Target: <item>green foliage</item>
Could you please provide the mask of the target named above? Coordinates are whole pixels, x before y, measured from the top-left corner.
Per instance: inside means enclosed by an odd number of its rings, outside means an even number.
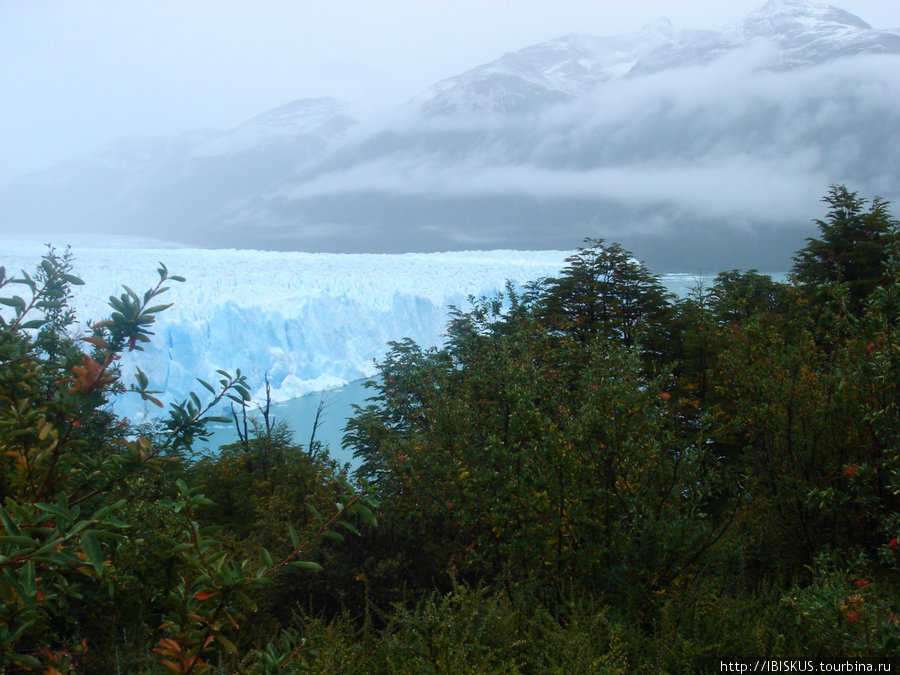
[[[399,604],[393,605],[384,617],[385,627],[378,631],[359,630],[346,621],[316,622],[318,657],[316,664],[320,672],[365,673],[506,673],[539,672],[555,673],[592,672],[626,673],[635,671],[631,666],[648,664],[641,656],[635,634],[624,624],[611,617],[608,611],[574,611],[565,626],[561,624],[545,609],[519,597],[515,599],[458,585],[444,593],[434,593],[409,607]]]
[[[900,605],[896,588],[890,586],[888,582],[872,579],[872,570],[865,555],[848,558],[820,554],[814,564],[812,583],[801,588],[794,588],[782,601],[795,614],[799,630],[811,656],[834,659],[847,658],[894,658],[900,650]]]
[[[865,215],[856,196],[834,187],[826,239],[857,217],[866,221],[869,233],[857,259],[852,254],[858,239],[848,238],[843,272],[831,279],[810,249],[801,255],[820,286],[781,284],[755,272],[722,272],[709,287],[675,303],[660,290],[658,282],[618,246],[592,241],[571,258],[562,276],[517,293],[474,301],[470,311],[454,310],[444,348],[425,351],[410,341],[392,344],[369,402],[348,425],[346,439],[362,461],[361,472],[380,490],[387,527],[372,535],[369,550],[381,563],[368,566],[370,586],[404,588],[394,598],[425,598],[431,589],[449,590],[456,581],[489,585],[504,594],[526,593],[563,622],[576,598],[609,607],[653,641],[657,630],[686,641],[655,653],[667,669],[680,659],[701,665],[730,641],[753,653],[790,653],[806,636],[776,590],[792,586],[817,598],[815,562],[822,554],[844,561],[866,555],[869,576],[890,594],[881,613],[882,637],[892,630],[891,607],[895,599],[898,515],[897,309],[900,289],[889,230],[873,224],[894,223],[881,200]],[[817,654],[882,653],[876,639],[854,648],[847,635],[835,634],[835,644]],[[706,635],[685,628],[700,613],[705,617]],[[754,613],[770,623],[750,632]],[[699,583],[715,601],[695,591]]]
[[[446,592],[433,592],[415,603],[391,605],[384,613],[381,629],[356,625],[344,615],[332,621],[304,615],[303,619],[316,635],[317,672],[366,673],[630,673],[635,672],[674,673],[717,672],[723,658],[735,658],[737,654],[807,655],[806,636],[796,628],[792,607],[781,599],[781,590],[764,589],[754,593],[727,594],[715,584],[700,580],[673,593],[664,602],[657,620],[649,631],[620,615],[614,607],[603,606],[584,596],[574,600],[563,621],[525,594],[508,594],[456,585]]]
[[[349,490],[336,502],[333,514],[322,522],[308,537],[301,538],[291,529],[291,546],[279,560],[273,557],[266,547],[260,547],[256,565],[248,558],[239,563],[222,548],[214,537],[219,526],[199,526],[198,510],[203,507],[213,506],[213,502],[196,488],[190,488],[180,478],[176,483],[180,497],[168,504],[180,517],[184,539],[173,548],[177,552],[182,552],[187,563],[186,569],[170,592],[170,610],[160,628],[165,635],[154,650],[165,658],[160,662],[174,672],[204,672],[213,668],[205,657],[223,651],[235,657],[241,656],[233,636],[247,620],[247,612],[256,609],[256,597],[261,589],[274,583],[277,576],[289,566],[309,571],[321,571],[321,565],[299,557],[309,549],[311,544],[355,512],[369,513],[370,500],[364,493],[354,494]],[[256,651],[264,666],[270,656],[278,663],[286,663],[303,647],[303,643],[295,644],[288,633],[283,633],[281,644]]]
[[[381,371],[373,403],[349,424],[347,440],[363,461],[362,472],[380,491],[389,525],[413,537],[414,551],[401,542],[394,556],[414,564],[429,582],[454,577],[528,587],[558,612],[572,593],[591,592],[628,607],[637,617],[653,612],[654,599],[698,564],[723,528],[707,518],[707,509],[727,486],[715,458],[704,449],[701,435],[681,437],[678,407],[669,394],[670,377],[652,377],[644,366],[642,345],[623,345],[624,331],[636,340],[638,319],[627,318],[626,304],[616,304],[619,291],[605,287],[589,322],[577,308],[569,324],[546,310],[551,304],[564,308],[591,305],[590,292],[573,282],[581,273],[574,271],[523,303],[513,296],[507,313],[500,299],[478,302],[468,314],[455,310],[445,349],[426,352],[410,342],[393,344]],[[629,255],[612,246],[608,258],[617,266],[632,266]],[[580,271],[585,255],[595,262],[608,257],[593,248],[571,264]],[[647,281],[648,295],[660,302],[653,282]],[[659,317],[667,310],[654,304]]]
[[[762,275],[754,270],[744,272],[733,270],[720,273],[716,276],[712,287],[709,291],[708,303],[712,318],[716,325],[722,327],[732,326],[761,315],[784,314],[788,300],[786,285],[774,282],[768,275]]]
[[[13,317],[0,317],[0,458],[2,462],[2,541],[0,593],[4,600],[0,623],[0,659],[26,668],[45,664],[62,666],[87,648],[83,638],[79,641],[62,619],[74,603],[82,600],[85,589],[110,576],[108,554],[128,525],[115,515],[124,503],[100,498],[110,487],[138,469],[159,465],[159,451],[151,448],[145,438],[128,439],[109,414],[100,409],[117,377],[112,367],[125,343],[109,346],[98,333],[87,340],[94,345],[94,354],[77,357],[76,341],[66,333],[74,319],[67,307],[70,286],[82,282],[71,274],[70,254],[59,257],[51,248],[34,277],[23,271],[19,277],[1,277],[0,288],[15,284],[26,287],[30,297],[27,301],[18,295],[0,298],[0,304],[13,309]],[[135,316],[145,331],[155,317],[143,312],[147,303],[137,306]],[[160,284],[145,295],[146,302],[164,291],[165,272],[160,271]],[[107,326],[118,331],[118,319],[111,319]]]
[[[663,348],[667,324],[671,311],[670,296],[655,275],[618,244],[605,245],[601,239],[586,239],[588,246],[579,248],[577,253],[566,260],[568,264],[561,277],[548,280],[539,298],[537,312],[548,327],[572,336],[581,343],[588,344],[597,336],[602,336],[630,349],[639,344],[651,354]]]
[[[240,402],[250,399],[244,377],[219,371],[219,387],[200,381],[211,396],[205,402],[193,392],[185,402],[173,404],[160,433],[139,433],[108,410],[109,397],[132,393],[159,404],[146,376],[138,370],[135,384],[126,389],[116,363],[124,350],[139,350],[150,338],[157,314],[170,306],[152,303],[168,289],[166,282],[183,280],[160,265],[158,284],[141,295],[131,290],[110,299],[111,317],[90,327],[90,333],[79,339],[92,348],[86,355],[70,332],[76,318],[68,306],[71,285],[82,283],[73,273],[70,253],[59,256],[51,248],[35,274],[9,277],[0,267],[0,289],[23,285],[26,295],[0,296],[0,304],[12,312],[0,315],[0,498],[0,663],[3,669],[62,671],[85,669],[110,672],[109,656],[95,648],[116,633],[152,622],[149,630],[162,632],[155,637],[133,635],[134,641],[148,646],[155,638],[159,663],[172,672],[209,672],[211,658],[240,657],[234,639],[259,591],[291,565],[307,570],[321,569],[317,563],[304,559],[313,542],[358,513],[373,522],[372,499],[344,482],[332,492],[332,511],[301,537],[290,527],[291,546],[276,559],[262,547],[255,563],[237,561],[215,538],[216,528],[200,524],[198,512],[214,504],[197,489],[189,487],[172,467],[195,438],[206,438],[206,423],[219,419],[208,414],[226,398]],[[297,655],[299,646],[286,638],[277,645],[249,652],[241,667],[263,673],[270,656],[283,666]],[[148,555],[168,568],[165,575],[143,564]],[[111,603],[121,624],[97,613]],[[148,664],[147,650],[134,663]],[[100,627],[88,634],[86,620]]]
[[[841,185],[832,185],[822,201],[830,205],[826,220],[816,220],[822,239],[809,238],[807,246],[795,255],[794,274],[799,282],[811,285],[821,291],[826,284],[845,284],[855,308],[879,285],[887,280],[881,273],[886,254],[898,240],[898,224],[888,212],[889,203],[878,197],[874,198],[866,209],[869,202]]]
[[[672,299],[649,271],[620,246],[589,239],[556,278],[472,301],[468,310],[452,309],[444,346],[425,350],[410,339],[390,344],[368,401],[348,423],[345,440],[362,463],[354,486],[323,449],[299,447],[286,427],[270,424],[205,457],[188,453],[215,407],[227,399],[244,406],[249,398],[244,378],[223,373],[170,410],[158,428],[131,428],[108,410],[110,397],[129,394],[156,401],[143,372],[126,388],[117,357],[149,341],[170,276],[163,265],[156,287],[111,298],[111,316],[78,339],[69,300],[74,283],[70,255],[50,251],[35,273],[0,278],[0,657],[9,672],[294,672],[704,672],[717,669],[722,657],[894,658],[900,629],[900,243],[886,204],[833,185],[825,199],[830,209],[784,284],[753,271],[728,270],[684,299]]]

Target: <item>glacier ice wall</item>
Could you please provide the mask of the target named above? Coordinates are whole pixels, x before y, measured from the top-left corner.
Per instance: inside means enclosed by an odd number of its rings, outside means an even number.
[[[282,401],[313,391],[328,389],[375,373],[374,362],[385,354],[387,342],[410,337],[425,346],[442,344],[449,305],[467,306],[467,296],[489,294],[502,289],[508,279],[518,284],[558,274],[569,251],[488,251],[393,255],[292,253],[240,250],[73,247],[75,271],[86,283],[76,288],[74,304],[81,319],[96,321],[108,316],[107,297],[123,293],[122,283],[141,293],[158,282],[158,261],[165,263],[171,273],[186,277],[186,283],[173,283],[160,300],[176,304],[158,316],[153,343],[121,360],[127,383],[138,366],[148,375],[151,387],[166,392],[164,401],[183,400],[192,389],[204,394],[194,378],[216,381],[216,369],[246,373],[256,400],[264,396],[264,377],[268,373],[274,401]],[[0,263],[10,272],[35,268],[46,248],[31,242],[3,241]],[[116,402],[116,411],[138,421],[158,411],[131,394]]]

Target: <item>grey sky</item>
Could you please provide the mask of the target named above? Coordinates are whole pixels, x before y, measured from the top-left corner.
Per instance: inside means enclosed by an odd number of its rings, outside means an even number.
[[[573,32],[609,35],[634,31],[655,17],[668,16],[677,28],[716,28],[739,19],[763,3],[759,0],[693,0],[675,3],[660,0],[247,0],[0,0],[0,182],[26,171],[91,151],[123,135],[171,134],[203,127],[227,129],[262,111],[301,97],[330,96],[377,107],[403,102],[439,80],[522,47]],[[843,0],[835,3],[879,28],[900,28],[900,3],[893,0]]]

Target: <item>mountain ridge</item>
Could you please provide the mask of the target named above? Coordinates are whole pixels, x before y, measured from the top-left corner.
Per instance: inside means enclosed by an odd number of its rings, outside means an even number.
[[[693,269],[704,262],[688,242],[699,234],[728,265],[778,268],[765,252],[781,242],[792,251],[804,234],[793,218],[811,208],[830,182],[851,182],[854,188],[892,198],[900,168],[887,149],[897,137],[900,94],[890,74],[900,53],[900,33],[875,29],[858,17],[831,5],[803,0],[770,0],[742,20],[716,31],[677,29],[666,19],[654,19],[633,35],[606,37],[575,33],[526,47],[436,83],[402,109],[395,120],[377,124],[344,102],[323,98],[300,99],[266,111],[229,130],[189,132],[175,138],[122,141],[91,157],[19,179],[0,191],[2,229],[43,226],[48,230],[112,231],[126,221],[163,237],[208,246],[210,231],[226,246],[319,251],[413,251],[467,248],[572,248],[586,235],[616,239],[672,272],[676,255]],[[753,213],[755,190],[769,193],[785,208],[781,221],[773,204]],[[735,192],[731,208],[715,192]],[[784,186],[797,185],[793,205]],[[706,192],[686,177],[711,184]]]

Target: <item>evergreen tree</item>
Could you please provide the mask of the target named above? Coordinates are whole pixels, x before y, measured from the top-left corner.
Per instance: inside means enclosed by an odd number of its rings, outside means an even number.
[[[605,244],[603,240],[587,238],[576,254],[566,259],[567,265],[559,278],[549,279],[537,312],[550,328],[572,336],[583,345],[600,336],[611,338],[627,348],[640,345],[646,354],[659,356],[663,346],[666,327],[672,311],[671,298],[657,276],[618,243]]]
[[[889,213],[889,203],[877,196],[870,203],[842,185],[832,185],[822,201],[830,205],[826,218],[815,220],[822,238],[807,238],[807,246],[798,252],[794,259],[793,273],[797,281],[807,285],[834,284],[845,284],[848,291],[852,309],[860,309],[862,300],[877,286],[887,282],[883,267],[892,243],[898,239],[898,224]]]

